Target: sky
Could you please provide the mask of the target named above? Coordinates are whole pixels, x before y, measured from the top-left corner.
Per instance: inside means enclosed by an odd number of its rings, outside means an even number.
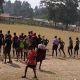
[[[19,0],[22,1],[28,1],[31,5],[32,8],[35,8],[36,4],[38,7],[40,3],[40,0]],[[14,2],[16,0],[11,0],[11,2]],[[9,0],[4,0],[7,1]]]

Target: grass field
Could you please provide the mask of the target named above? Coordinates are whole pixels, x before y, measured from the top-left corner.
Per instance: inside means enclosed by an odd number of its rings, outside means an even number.
[[[47,56],[47,59],[43,62],[42,67],[42,71],[39,71],[37,67],[37,71],[39,80],[80,80],[80,63],[79,59],[68,58],[64,59],[64,58],[58,56],[58,58],[53,57],[55,58],[50,57],[52,56]],[[29,30],[30,31],[32,30],[38,34],[41,34],[42,36],[45,35],[49,40],[50,41],[48,45],[49,52],[47,54],[51,55],[52,43],[52,41],[55,35],[57,35],[57,36],[62,38],[64,40],[65,44],[65,51],[67,56],[68,56],[67,52],[68,42],[68,38],[71,36],[74,42],[75,45],[75,39],[76,37],[80,37],[80,33],[75,32],[71,32],[63,31],[52,29],[35,26],[25,25],[23,25],[16,24],[12,25],[4,24],[0,24],[0,29],[4,31],[3,32],[5,35],[7,31],[10,30],[12,35],[15,31],[19,36],[19,34],[23,32],[23,33],[27,34]],[[6,65],[2,63],[4,62],[0,62],[0,80],[33,80],[32,77],[33,77],[32,70],[29,69],[29,71],[27,75],[27,79],[22,79],[21,76],[23,75],[24,71],[25,65],[19,62],[17,62],[14,60],[13,59],[13,63],[12,65],[8,64]]]

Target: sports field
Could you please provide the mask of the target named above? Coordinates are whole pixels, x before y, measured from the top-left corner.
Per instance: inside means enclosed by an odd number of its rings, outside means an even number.
[[[49,49],[49,52],[47,52],[48,56],[47,54],[47,59],[43,62],[42,67],[42,71],[39,71],[37,66],[37,71],[38,79],[41,80],[80,80],[80,58],[77,59],[71,58],[68,57],[67,49],[68,45],[68,38],[71,36],[74,42],[75,45],[75,41],[76,37],[79,37],[80,39],[80,33],[74,32],[70,32],[57,30],[48,28],[38,27],[40,26],[35,26],[15,24],[11,25],[5,24],[0,24],[0,28],[3,32],[5,35],[7,31],[10,30],[12,35],[15,31],[19,36],[20,33],[24,33],[27,34],[29,30],[30,31],[32,30],[38,34],[41,34],[42,36],[44,35],[49,39],[49,43],[47,48]],[[31,69],[29,69],[27,75],[27,79],[22,79],[21,76],[22,76],[24,72],[25,64],[24,64],[21,62],[16,62],[13,58],[13,64],[9,65],[11,64],[5,64],[2,62],[0,62],[0,80],[33,80],[33,73]],[[52,59],[51,53],[52,45],[52,41],[55,35],[57,35],[57,36],[62,38],[64,40],[65,44],[65,50],[67,57],[68,58],[63,58],[63,54],[62,57],[58,56],[58,58],[54,57]],[[11,53],[12,55],[12,52]]]

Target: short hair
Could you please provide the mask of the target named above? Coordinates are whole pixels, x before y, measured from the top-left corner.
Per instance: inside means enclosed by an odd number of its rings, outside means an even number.
[[[10,30],[7,32],[10,33]]]
[[[71,39],[71,37],[68,38]]]
[[[16,35],[16,32],[14,32],[14,35]]]
[[[54,37],[57,38],[57,36]]]
[[[2,30],[0,30],[0,33],[2,33]]]
[[[78,36],[77,38],[76,36],[76,40],[79,40]]]

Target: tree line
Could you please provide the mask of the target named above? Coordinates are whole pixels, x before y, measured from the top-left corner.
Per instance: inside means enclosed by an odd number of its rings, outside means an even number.
[[[45,15],[47,11],[47,9],[42,7],[35,6],[34,10],[31,6],[27,1],[23,1],[22,3],[21,1],[15,0],[15,2],[14,3],[11,3],[11,1],[9,0],[9,1],[6,1],[4,2],[4,0],[2,0],[2,3],[1,0],[0,0],[0,6],[3,6],[1,7],[1,11],[3,9],[4,13],[9,13],[11,16],[22,16],[22,17],[32,18],[32,17],[35,17],[35,18],[47,18],[47,16]],[[3,2],[5,3],[2,5]],[[2,11],[1,12],[2,12]]]
[[[57,22],[61,22],[66,25],[66,29],[67,28],[69,24],[76,24],[76,22],[80,21],[80,10],[78,9],[79,7],[80,0],[41,0],[42,7],[46,6],[45,7],[48,9],[48,19],[54,21],[55,23],[55,27]]]
[[[4,12],[3,8],[3,4],[4,0],[0,0],[0,13],[3,13]]]
[[[53,21],[55,23],[55,27],[56,27],[56,23],[60,22],[64,24],[64,26],[65,24],[67,29],[68,27],[68,25],[73,24],[77,24],[75,23],[80,22],[80,11],[79,6],[80,0],[41,0],[40,6],[38,7],[37,5],[34,10],[33,8],[32,8],[30,4],[26,1],[20,2],[22,1],[15,0],[14,4],[13,2],[12,4],[10,0],[5,2],[5,4],[4,2],[3,8],[2,8],[2,4],[1,4],[2,2],[3,4],[4,0],[0,0],[0,9],[1,8],[3,9],[0,10],[1,12],[1,10],[3,11],[7,13],[10,13],[10,15],[15,16],[21,16],[29,18],[36,18],[47,19]]]
[[[13,16],[19,16],[28,17],[32,17],[33,15],[33,9],[32,9],[30,4],[26,1],[20,2],[22,1],[15,0],[14,4],[13,2],[12,4],[10,0],[8,1],[6,1],[3,6],[4,10],[4,12],[8,13]]]

